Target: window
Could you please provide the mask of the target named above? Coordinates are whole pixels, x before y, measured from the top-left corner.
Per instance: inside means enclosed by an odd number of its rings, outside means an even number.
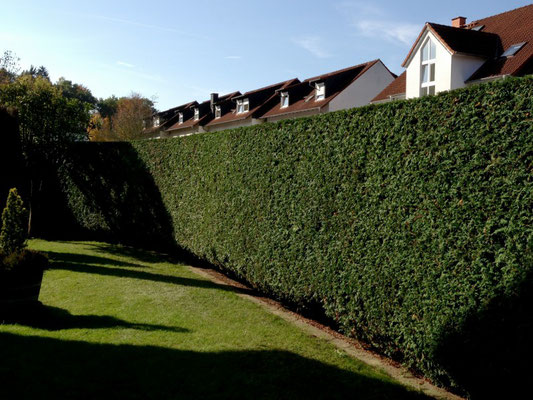
[[[198,120],[199,118],[199,113],[200,115],[199,108],[195,108],[194,111],[194,120]]]
[[[160,124],[160,120],[159,116],[158,116],[154,118],[153,126],[156,127],[158,127]]]
[[[436,57],[436,46],[434,42],[430,39],[428,39],[422,48],[421,75],[421,96],[434,95],[435,93],[436,69],[435,65]]]
[[[510,57],[515,55],[526,43],[527,42],[521,42],[523,43],[514,44],[509,47],[502,55],[501,57]]]
[[[183,114],[181,111],[179,114],[179,124],[183,124]]]
[[[237,100],[237,114],[244,113],[249,111],[249,99],[247,98],[245,99]]]
[[[221,117],[221,107],[222,106],[219,105],[215,106],[215,118],[217,118],[217,119]]]
[[[484,27],[484,25],[479,25],[474,27],[470,30],[475,31],[481,31]]]
[[[289,96],[288,92],[282,92],[281,95],[281,108],[285,108],[289,106]]]
[[[316,89],[315,100],[316,101],[324,100],[325,98],[325,83],[316,83],[315,86]]]

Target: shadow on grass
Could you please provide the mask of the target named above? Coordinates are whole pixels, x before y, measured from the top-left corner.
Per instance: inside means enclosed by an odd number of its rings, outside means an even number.
[[[333,399],[337,398],[378,399],[420,399],[425,397],[394,384],[341,369],[285,351],[229,351],[216,353],[184,351],[148,346],[96,344],[31,336],[21,336],[0,332],[0,385],[7,398],[31,398],[50,399],[55,398],[90,399],[126,398],[131,399],[250,399]]]
[[[66,310],[49,306],[41,305],[14,316],[3,316],[2,321],[6,324],[17,324],[50,331],[55,331],[69,329],[94,329],[117,328],[126,328],[147,331],[164,331],[181,333],[190,332],[187,328],[171,327],[160,325],[137,323],[132,323],[109,316],[87,315],[72,315]]]
[[[50,264],[50,269],[65,270],[81,273],[96,274],[106,276],[145,280],[189,287],[194,287],[206,289],[213,289],[227,291],[250,294],[254,292],[247,289],[234,287],[232,286],[214,283],[210,281],[205,280],[158,274],[144,271],[110,267],[103,267],[90,264],[85,264],[66,262],[61,261],[58,257]]]
[[[95,251],[100,253],[132,258],[138,261],[148,263],[157,263],[168,262],[175,263],[180,261],[176,258],[167,254],[146,250],[124,245],[103,243],[85,243],[83,244],[90,247]]]
[[[52,262],[56,261],[74,263],[97,265],[113,265],[121,267],[148,268],[146,266],[115,259],[104,257],[82,254],[64,253],[60,252],[46,251],[47,256],[48,255]]]

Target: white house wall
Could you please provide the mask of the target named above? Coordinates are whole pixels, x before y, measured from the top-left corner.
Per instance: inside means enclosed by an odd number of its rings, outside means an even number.
[[[243,120],[225,123],[218,125],[214,125],[206,127],[209,132],[214,132],[228,129],[232,129],[240,127],[249,126],[253,125],[254,124],[251,118],[246,118],[248,119]]]
[[[315,108],[315,109],[308,110],[300,112],[298,112],[287,114],[269,117],[265,119],[268,122],[276,122],[281,120],[290,119],[315,115],[319,113],[319,109]]]
[[[395,79],[382,62],[377,62],[355,81],[344,90],[329,103],[329,111],[334,111],[359,107],[369,104],[372,99]]]
[[[173,131],[166,131],[166,132],[165,136],[161,136],[164,137],[172,138],[175,137],[188,136],[194,134],[199,133],[199,131],[198,127],[194,127],[192,128],[179,130]]]
[[[447,49],[435,36],[431,31],[427,30],[418,43],[414,53],[407,67],[406,90],[406,98],[415,98],[420,97],[421,79],[421,53],[422,45],[429,36],[436,46],[435,79],[435,89],[436,93],[452,89],[452,55]]]
[[[484,62],[486,62],[486,59],[470,56],[455,54],[457,55],[452,56],[452,66],[451,85],[451,89],[461,88],[466,86],[465,81],[472,76],[473,73],[479,69]]]

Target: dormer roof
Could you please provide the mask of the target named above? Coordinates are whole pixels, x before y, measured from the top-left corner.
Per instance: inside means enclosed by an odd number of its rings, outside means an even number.
[[[248,112],[241,113],[237,113],[235,108],[221,117],[210,122],[209,126],[212,126],[237,121],[241,121],[250,118],[257,118],[263,113],[265,108],[271,107],[274,101],[278,101],[278,97],[277,90],[286,88],[300,81],[297,78],[293,79],[247,92],[239,96],[232,98],[233,103],[239,100],[249,99],[250,103]]]
[[[332,72],[307,79],[305,81],[296,83],[283,90],[289,93],[289,106],[281,108],[279,92],[276,103],[263,115],[264,118],[318,109],[319,110],[328,104],[347,87],[361,76],[370,68],[381,60],[375,60],[369,62]],[[315,83],[325,83],[325,100],[315,101]]]
[[[409,63],[416,50],[419,48],[421,39],[425,36],[424,34],[428,31],[432,32],[445,48],[452,54],[461,54],[477,56],[488,58],[496,56],[500,47],[500,41],[498,35],[482,31],[476,31],[468,29],[454,27],[432,23],[426,23],[403,63],[402,66],[406,67]]]

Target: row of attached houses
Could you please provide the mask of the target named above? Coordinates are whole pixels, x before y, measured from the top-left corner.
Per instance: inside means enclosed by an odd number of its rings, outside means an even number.
[[[307,116],[366,105],[397,77],[379,59],[301,81],[296,78],[245,93],[237,92],[221,96],[213,92],[210,99],[201,103],[194,101],[156,114],[149,120],[145,121],[145,137],[158,138],[184,136],[202,132],[210,132],[297,117]]]
[[[215,92],[209,100],[200,103],[195,101],[155,114],[145,122],[145,136],[153,138],[176,137],[202,132],[212,132],[225,129],[312,115],[401,99],[417,98],[509,76],[521,76],[533,74],[533,4],[469,23],[464,17],[453,18],[451,26],[429,23],[425,24],[402,65],[406,70],[399,76],[394,75],[380,60],[376,60],[301,81],[297,78],[244,93],[236,92],[219,97]]]

